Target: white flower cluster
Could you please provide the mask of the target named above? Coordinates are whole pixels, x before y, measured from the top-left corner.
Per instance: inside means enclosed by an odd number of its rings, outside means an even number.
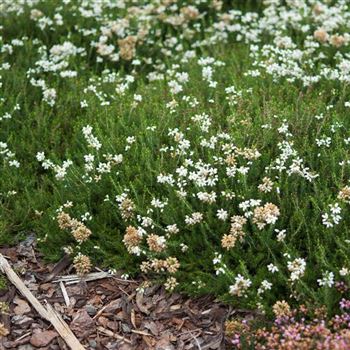
[[[235,278],[235,282],[234,284],[230,286],[229,291],[233,296],[242,297],[242,296],[246,297],[249,288],[252,284],[251,280],[248,278],[243,277],[242,275],[238,274]]]

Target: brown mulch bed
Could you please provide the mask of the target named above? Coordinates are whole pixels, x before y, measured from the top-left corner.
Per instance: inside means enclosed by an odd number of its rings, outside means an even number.
[[[17,247],[0,249],[0,253],[7,257],[12,266],[35,296],[43,303],[47,301],[59,312],[86,349],[105,349],[136,350],[151,349],[160,350],[225,349],[224,328],[225,320],[231,312],[230,308],[219,303],[209,296],[191,300],[176,293],[169,294],[160,286],[154,286],[138,291],[142,281],[125,281],[116,277],[87,282],[81,282],[72,285],[64,284],[69,298],[69,306],[67,306],[59,283],[52,282],[57,275],[66,275],[72,273],[68,257],[55,265],[45,264],[40,255],[35,249],[35,238],[31,236]],[[0,290],[0,301],[5,302],[10,306],[8,312],[1,313],[1,321],[9,331],[8,336],[0,338],[0,349],[12,349],[27,350],[40,349],[44,350],[69,349],[50,324],[45,322],[9,282],[6,289]]]

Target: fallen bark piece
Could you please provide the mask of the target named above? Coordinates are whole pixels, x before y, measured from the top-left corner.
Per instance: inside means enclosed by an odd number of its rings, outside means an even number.
[[[108,278],[112,277],[112,275],[107,272],[95,272],[84,275],[83,277],[78,275],[59,276],[52,282],[54,283],[58,283],[63,282],[67,285],[78,284],[76,283],[85,282],[90,282],[96,280]]]
[[[70,325],[71,328],[79,338],[85,338],[91,334],[95,332],[96,328],[95,322],[94,321],[89,315],[85,309],[81,309],[75,314],[73,319]]]
[[[11,267],[6,259],[0,253],[0,270],[7,276],[10,281],[21,293],[30,303],[35,309],[39,314],[42,317],[51,323],[59,334],[65,341],[69,347],[73,350],[84,350],[84,348],[78,340],[65,322],[59,314],[48,304],[46,308],[40,303],[26,286],[22,280],[18,276]]]
[[[50,274],[47,275],[43,282],[47,283],[53,279],[66,268],[71,264],[72,260],[72,259],[69,254],[65,254],[63,258],[56,264]]]
[[[28,344],[25,344],[20,346],[19,345],[18,350],[32,350],[34,349],[32,345]]]
[[[14,324],[21,327],[23,329],[25,329],[29,327],[33,322],[34,321],[33,318],[29,317],[25,315],[14,315],[11,320],[13,324]]]
[[[44,347],[50,344],[54,338],[55,339],[58,335],[58,333],[57,332],[48,330],[49,331],[39,331],[33,334],[31,338],[30,339],[30,344],[36,347]]]
[[[31,309],[27,302],[21,299],[17,298],[15,298],[14,303],[18,305],[14,308],[14,313],[17,315],[23,315],[30,312],[31,310]]]

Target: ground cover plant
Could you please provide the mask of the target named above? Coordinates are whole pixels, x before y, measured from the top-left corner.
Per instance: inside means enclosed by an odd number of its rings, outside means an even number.
[[[13,243],[33,230],[40,238],[40,247],[48,260],[55,261],[65,252],[72,255],[77,272],[84,275],[94,264],[132,276],[143,274],[151,283],[162,282],[169,291],[178,290],[191,295],[211,294],[240,308],[257,309],[270,316],[277,302],[295,306],[299,304],[325,306],[332,316],[349,288],[349,221],[350,186],[349,182],[350,44],[350,11],[348,1],[170,1],[72,1],[3,1],[1,5],[1,56],[0,144],[1,166],[0,199],[0,244]]]
[[[285,303],[276,303],[274,307],[275,318],[272,326],[268,327],[260,322],[243,320],[235,320],[227,322],[226,327],[226,332],[234,347],[240,349],[276,349],[280,350],[301,349],[338,349],[344,350],[348,349],[350,345],[349,322],[349,308],[350,304],[349,300],[342,299],[340,303],[340,313],[328,320],[325,309],[319,308],[314,309],[311,313],[305,305],[301,305],[298,309],[291,310]]]

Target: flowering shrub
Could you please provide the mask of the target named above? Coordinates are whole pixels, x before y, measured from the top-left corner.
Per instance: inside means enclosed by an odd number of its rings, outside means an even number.
[[[350,348],[350,316],[349,312],[350,304],[349,300],[342,299],[340,303],[341,313],[336,315],[329,320],[327,320],[322,309],[313,310],[313,315],[303,305],[297,310],[291,310],[289,306],[285,301],[277,302],[274,306],[275,319],[273,324],[269,327],[260,327],[252,321],[242,320],[234,320],[226,322],[226,333],[230,344],[236,349],[249,349],[253,348],[259,350],[268,349],[272,350],[309,349],[335,349],[344,350]],[[307,317],[313,316],[314,318],[311,319]]]
[[[34,229],[39,236],[42,249],[48,259],[57,259],[64,251],[72,255],[78,274],[87,273],[95,263],[133,275],[142,273],[151,281],[161,281],[169,291],[176,289],[193,294],[211,293],[237,306],[257,309],[266,314],[298,303],[326,305],[331,314],[335,304],[348,292],[350,278],[349,243],[349,158],[350,56],[350,9],[347,1],[283,1],[273,0],[230,3],[216,0],[172,1],[69,1],[49,2],[34,0],[27,2],[4,0],[1,4],[1,45],[0,156],[2,160],[0,191],[2,244]]]

